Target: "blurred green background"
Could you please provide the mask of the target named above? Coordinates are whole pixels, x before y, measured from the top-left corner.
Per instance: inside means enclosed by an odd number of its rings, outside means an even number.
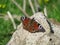
[[[48,18],[52,18],[59,22],[60,22],[60,0],[38,0],[38,2],[43,9],[44,5],[46,5],[48,12]],[[13,27],[11,20],[5,20],[2,18],[0,18],[0,45],[6,45],[7,41],[8,42],[12,35],[12,32],[16,31],[14,30]],[[15,14],[21,16],[24,14],[10,1],[12,0],[0,0],[0,14],[7,14],[6,12],[9,11],[13,14]],[[26,11],[31,17],[32,13],[31,9],[28,2],[27,4],[27,9]],[[16,0],[19,4],[20,5],[22,6],[23,2],[23,0]],[[15,20],[15,21],[17,25],[20,24],[20,21]],[[3,16],[4,16],[5,15],[3,15]]]

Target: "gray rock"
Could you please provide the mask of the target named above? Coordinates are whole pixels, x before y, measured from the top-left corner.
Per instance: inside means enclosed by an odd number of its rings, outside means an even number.
[[[56,25],[52,24],[52,27],[54,31],[54,34],[51,34],[49,31],[50,29],[48,24],[45,19],[47,19],[42,15],[42,13],[37,13],[30,18],[33,18],[34,17],[36,21],[43,25],[44,28],[46,29],[46,32],[45,33],[39,32],[38,33],[31,33],[27,31],[25,29],[23,29],[23,26],[22,23],[17,27],[17,30],[13,34],[9,42],[7,43],[7,45],[60,45],[60,36],[59,35],[60,35],[60,27]],[[37,16],[37,15],[39,15]],[[41,15],[41,16],[40,15]],[[38,17],[38,18],[37,18]],[[41,21],[41,22],[40,21]],[[47,31],[48,30],[48,31]]]

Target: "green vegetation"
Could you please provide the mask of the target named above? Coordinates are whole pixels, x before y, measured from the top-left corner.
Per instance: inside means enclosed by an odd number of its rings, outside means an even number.
[[[0,45],[6,45],[6,44],[9,40],[11,37],[13,31],[14,33],[15,29],[14,31],[13,26],[10,20],[7,20],[7,21],[1,18],[0,19]],[[48,12],[48,16],[49,18],[53,18],[57,21],[60,22],[60,0],[48,0],[50,1],[46,4]],[[0,13],[5,14],[6,14],[7,11],[9,11],[13,14],[14,14],[22,16],[23,15],[21,11],[10,1],[12,0],[0,0]],[[26,10],[29,15],[32,15],[32,12],[30,8],[28,2],[27,4],[27,9]],[[22,4],[22,0],[16,0],[22,7],[23,2]],[[18,25],[20,22],[15,19],[16,24]]]
[[[5,15],[7,11],[9,11],[13,14],[21,15],[22,16],[23,15],[21,11],[16,7],[17,6],[13,4],[11,0],[4,0],[0,1],[1,2],[0,5],[0,13],[5,13]],[[28,14],[32,13],[31,8],[30,10],[29,5],[27,1],[27,9],[29,10],[26,10]],[[22,0],[16,0],[19,5],[21,5],[22,8],[23,6],[23,4],[22,6],[23,2]],[[4,8],[3,9],[3,7],[4,7]]]
[[[11,36],[11,33],[14,31],[13,26],[10,20],[6,21],[4,19],[0,18],[0,45],[5,45],[7,43]]]
[[[38,1],[42,8],[43,7],[44,7],[45,4],[47,6],[48,16],[50,18],[52,18],[59,22],[60,22],[60,10],[59,12],[60,8],[60,2],[59,4],[60,0],[38,0]],[[42,4],[42,2],[43,2],[43,3]]]
[[[56,0],[54,1],[53,1],[49,4],[47,5],[48,15],[49,18],[53,18],[57,21],[60,22],[60,10],[59,12],[60,8],[60,3],[59,2],[60,0]]]

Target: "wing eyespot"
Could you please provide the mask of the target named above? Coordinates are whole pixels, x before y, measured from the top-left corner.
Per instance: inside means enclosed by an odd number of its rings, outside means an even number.
[[[39,25],[39,29],[42,29],[42,27],[43,26]]]
[[[23,15],[22,20],[25,20],[26,17],[24,16]]]

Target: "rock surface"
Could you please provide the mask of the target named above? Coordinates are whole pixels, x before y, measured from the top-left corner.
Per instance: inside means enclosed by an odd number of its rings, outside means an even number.
[[[24,29],[23,28],[22,22],[20,25],[19,25],[17,29],[13,34],[10,40],[7,44],[8,45],[60,45],[60,35],[59,37],[60,33],[60,26],[59,26],[52,24],[52,27],[54,31],[54,34],[49,34],[48,36],[48,32],[49,32],[50,29],[49,26],[46,21],[45,19],[46,19],[43,15],[42,13],[37,13],[30,18],[33,18],[34,17],[37,22],[43,25],[43,27],[47,30],[49,30],[47,31],[44,33],[40,32],[36,33],[31,33],[27,31]],[[41,15],[41,16],[40,17],[40,15]],[[46,35],[46,33],[47,33],[47,34]]]

